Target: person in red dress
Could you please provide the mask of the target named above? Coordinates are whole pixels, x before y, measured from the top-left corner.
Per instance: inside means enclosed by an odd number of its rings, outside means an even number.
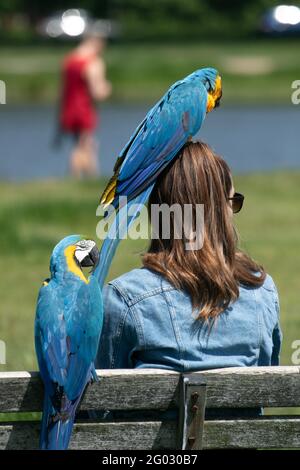
[[[105,100],[111,93],[111,84],[107,81],[104,61],[101,56],[105,45],[104,39],[99,35],[94,33],[85,36],[80,44],[69,54],[65,58],[63,64],[63,84],[60,114],[60,124],[62,131],[72,134],[75,138],[75,146],[72,152],[70,162],[70,170],[72,175],[76,177],[80,177],[85,175],[92,176],[98,173],[98,168],[96,150],[96,144],[94,133],[97,123],[97,114],[95,106],[95,102]]]

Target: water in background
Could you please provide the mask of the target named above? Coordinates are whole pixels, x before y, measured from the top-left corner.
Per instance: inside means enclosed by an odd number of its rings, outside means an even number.
[[[222,107],[208,116],[201,130],[201,138],[212,146],[216,152],[225,158],[235,173],[285,168],[300,168],[299,150],[300,146],[300,125],[299,108],[294,107]],[[64,139],[60,148],[55,148],[52,144],[55,131],[55,107],[39,106],[15,106],[1,105],[0,110],[0,180],[27,180],[39,178],[64,177],[68,172],[68,158],[71,146],[71,139]],[[148,109],[148,106],[104,105],[100,113],[100,125],[97,134],[99,143],[100,166],[102,175],[107,176],[111,174],[116,157]]]

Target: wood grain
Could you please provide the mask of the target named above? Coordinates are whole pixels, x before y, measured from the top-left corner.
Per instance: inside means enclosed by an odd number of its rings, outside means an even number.
[[[207,385],[207,407],[221,408],[226,407],[289,407],[300,406],[300,378],[299,367],[293,366],[286,366],[282,367],[275,367],[231,368],[192,373],[201,376]],[[156,369],[135,369],[123,370],[98,370],[100,381],[88,387],[81,408],[92,410],[96,409],[127,410],[151,409],[162,410],[178,407],[179,373]],[[0,373],[0,412],[33,411],[41,411],[42,407],[43,387],[38,373],[20,372]]]
[[[300,418],[292,417],[272,417],[260,419],[247,420],[232,420],[206,421],[204,425],[203,444],[204,449],[221,448],[230,448],[234,449],[243,448],[300,448]],[[69,449],[129,450],[176,449],[176,422],[157,422],[90,423],[79,423],[75,425]],[[38,449],[39,423],[25,423],[0,424],[0,450],[7,449]]]

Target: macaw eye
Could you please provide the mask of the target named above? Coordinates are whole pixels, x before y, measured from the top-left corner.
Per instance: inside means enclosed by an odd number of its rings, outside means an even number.
[[[82,240],[76,243],[76,247],[80,249],[86,249],[88,246],[88,244],[86,240]]]

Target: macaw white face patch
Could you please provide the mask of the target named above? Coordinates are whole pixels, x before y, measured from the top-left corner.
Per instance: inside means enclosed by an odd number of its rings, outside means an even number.
[[[82,260],[88,256],[91,251],[96,245],[96,243],[92,240],[82,240],[78,242],[77,242],[75,246],[77,247],[75,251],[75,257],[79,263],[80,265],[82,261]]]

